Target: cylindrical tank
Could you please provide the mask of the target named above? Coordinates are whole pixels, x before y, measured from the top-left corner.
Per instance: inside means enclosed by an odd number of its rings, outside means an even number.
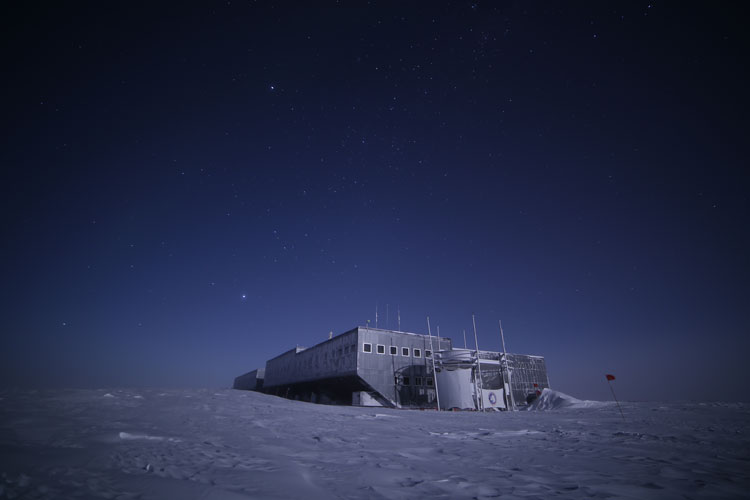
[[[476,409],[472,371],[475,364],[475,356],[473,352],[465,349],[455,349],[436,353],[436,371],[437,385],[440,396],[440,405],[443,410],[457,409],[474,410]]]

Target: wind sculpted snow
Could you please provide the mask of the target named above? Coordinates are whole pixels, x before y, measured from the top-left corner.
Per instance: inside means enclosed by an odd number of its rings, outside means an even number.
[[[545,388],[540,396],[527,408],[531,411],[541,411],[580,408],[591,408],[600,407],[609,403],[585,400],[581,400],[555,390]]]
[[[289,401],[256,393],[227,390],[104,390],[100,391],[10,392],[0,393],[0,498],[56,499],[60,498],[181,499],[305,498],[310,499],[428,498],[459,499],[507,497],[546,498],[745,498],[750,488],[750,410],[741,404],[679,404],[623,403],[624,422],[613,403],[588,404],[552,391],[536,404],[548,410],[505,413],[443,412],[324,406]]]

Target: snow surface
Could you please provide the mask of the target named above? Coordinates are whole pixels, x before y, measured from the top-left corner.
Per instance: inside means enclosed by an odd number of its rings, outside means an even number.
[[[256,393],[230,390],[73,390],[53,392],[8,391],[0,393],[0,498],[48,499],[75,498],[152,499],[334,498],[443,499],[493,498],[500,496],[534,498],[747,498],[750,487],[750,408],[740,404],[686,404],[622,403],[624,422],[614,403],[584,402],[554,391],[545,392],[534,407],[547,411],[501,412],[446,412],[325,406],[290,401]]]

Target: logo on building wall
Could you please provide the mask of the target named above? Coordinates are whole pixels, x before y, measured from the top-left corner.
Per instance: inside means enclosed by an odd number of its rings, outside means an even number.
[[[497,403],[497,398],[494,392],[489,392],[488,399],[491,404],[494,405]]]

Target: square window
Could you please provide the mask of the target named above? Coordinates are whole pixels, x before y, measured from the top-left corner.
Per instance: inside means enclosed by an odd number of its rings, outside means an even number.
[[[410,385],[410,378],[406,376],[404,376],[403,379],[403,385],[407,385],[406,386]]]
[[[395,346],[390,346],[390,354],[393,355],[397,355],[398,353],[398,348]]]
[[[415,377],[415,385],[420,386],[422,385],[422,377]]]
[[[427,377],[426,380],[426,385],[430,387],[433,386],[434,383],[432,378],[431,377]]]
[[[409,356],[409,348],[407,347],[402,347],[402,356]]]
[[[369,343],[364,343],[363,346],[363,352],[367,353],[371,353],[372,351],[372,345]]]
[[[413,356],[417,358],[420,358],[421,356],[421,349],[417,348],[414,348],[413,351]]]
[[[425,350],[425,357],[428,358],[432,357],[432,353],[431,350]]]
[[[377,354],[385,354],[385,346],[383,345],[378,344],[377,347]]]

